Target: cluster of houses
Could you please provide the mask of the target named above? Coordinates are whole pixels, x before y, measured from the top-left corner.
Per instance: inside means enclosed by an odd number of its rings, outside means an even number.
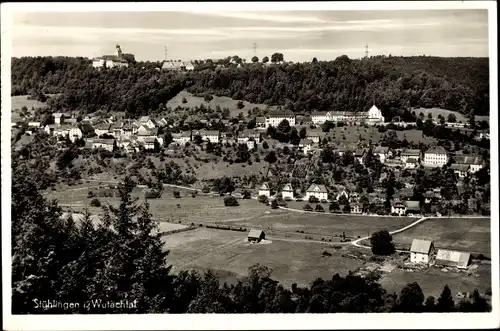
[[[455,267],[461,269],[466,269],[469,264],[471,258],[470,253],[435,248],[433,241],[418,239],[413,239],[410,250],[410,262],[419,265],[434,265],[442,267]]]
[[[385,123],[385,119],[380,110],[374,105],[368,111],[364,112],[329,111],[318,112],[314,112],[306,119],[302,118],[301,122],[305,122],[302,124],[313,124],[320,125],[328,121],[336,123],[337,122],[342,122],[352,124],[360,124],[365,123],[371,125],[377,125]],[[271,110],[266,116],[258,117],[256,119],[256,127],[260,129],[266,129],[270,126],[274,126],[277,127],[283,120],[287,120],[290,126],[296,126],[298,116],[294,113],[288,110]]]
[[[111,115],[105,119],[99,116],[92,117],[87,116],[79,122],[73,116],[62,113],[53,113],[54,120],[54,124],[47,125],[42,128],[47,134],[55,136],[67,137],[73,142],[83,138],[86,148],[103,148],[111,151],[116,147],[124,149],[127,152],[138,152],[141,146],[148,151],[154,149],[157,144],[162,145],[164,140],[160,135],[160,130],[167,125],[167,121],[162,118],[156,119],[145,115],[138,120],[123,119],[118,119]]]

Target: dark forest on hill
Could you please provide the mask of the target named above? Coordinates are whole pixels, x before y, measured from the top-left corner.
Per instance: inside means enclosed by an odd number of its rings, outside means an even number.
[[[89,60],[84,58],[54,57],[25,57],[12,59],[12,95],[63,93],[59,98],[50,99],[50,104],[57,110],[78,109],[90,112],[101,109],[108,111],[127,111],[130,115],[137,116],[163,108],[167,101],[184,88],[195,94],[211,94],[271,105],[280,105],[297,113],[332,110],[343,111],[367,111],[374,102],[382,111],[385,117],[390,118],[414,107],[437,107],[457,111],[466,115],[489,115],[489,58],[443,58],[423,56],[407,57],[378,56],[359,60],[350,59],[344,55],[332,61],[313,61],[309,63],[289,63],[265,65],[258,63],[245,64],[240,69],[235,66],[216,67],[217,62],[207,61],[196,61],[196,69],[186,75],[159,71],[160,62],[143,62],[131,63],[128,69],[109,69],[100,71],[92,68]]]

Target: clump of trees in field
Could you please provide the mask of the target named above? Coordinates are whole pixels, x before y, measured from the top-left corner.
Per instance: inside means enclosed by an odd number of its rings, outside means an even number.
[[[62,211],[56,201],[49,201],[40,194],[36,182],[36,173],[30,167],[14,158],[12,168],[12,310],[13,314],[102,313],[131,313],[123,307],[108,308],[105,312],[96,307],[76,306],[66,310],[56,307],[48,307],[42,310],[36,309],[33,300],[83,301],[92,300],[115,301],[125,300],[132,301],[137,300],[137,308],[133,313],[324,313],[349,312],[353,313],[372,312],[482,312],[491,311],[491,307],[476,289],[470,299],[465,298],[455,303],[447,286],[437,300],[431,297],[426,298],[417,282],[404,287],[399,294],[389,293],[378,283],[376,276],[364,278],[351,273],[343,277],[337,274],[326,280],[318,278],[308,286],[299,287],[295,283],[289,289],[272,278],[272,269],[258,264],[249,268],[247,277],[232,285],[222,284],[214,273],[209,270],[203,274],[187,270],[172,274],[168,259],[169,251],[164,248],[157,221],[153,220],[147,203],[140,203],[130,195],[135,184],[127,177],[118,185],[119,207],[103,206],[104,217],[95,225],[87,211],[82,220],[77,222],[71,218],[62,218]]]

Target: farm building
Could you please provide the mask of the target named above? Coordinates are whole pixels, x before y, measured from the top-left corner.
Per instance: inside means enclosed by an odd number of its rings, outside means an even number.
[[[420,202],[418,201],[414,201],[408,200],[410,201],[405,201],[406,208],[406,212],[410,214],[411,213],[416,214],[420,214],[421,211],[420,206]]]
[[[464,269],[468,266],[470,259],[470,253],[440,249],[439,249],[436,256],[435,265],[444,266],[456,267]]]
[[[292,185],[289,183],[288,183],[283,187],[282,192],[282,197],[284,198],[288,198],[293,199],[294,194]]]
[[[435,253],[435,249],[432,241],[416,239],[413,239],[412,244],[410,250],[411,255],[410,256],[410,260],[412,263],[416,263],[429,264],[433,258]]]
[[[252,229],[251,229],[248,235],[248,241],[251,242],[260,242],[261,240],[265,239],[265,234],[262,230]]]
[[[373,154],[376,156],[378,156],[381,163],[385,163],[385,159],[389,156],[389,147],[383,147],[379,146],[374,149]]]
[[[268,197],[269,198],[271,194],[270,193],[270,188],[268,183],[263,183],[259,189],[258,194],[259,196],[263,195]]]
[[[450,165],[450,169],[453,170],[456,175],[461,178],[467,177],[467,176],[470,171],[470,165],[468,164],[455,164],[457,163]]]

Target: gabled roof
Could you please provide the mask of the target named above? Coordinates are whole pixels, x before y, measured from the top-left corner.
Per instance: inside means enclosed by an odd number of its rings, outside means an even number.
[[[410,156],[419,156],[421,152],[419,149],[406,149],[401,152],[401,155]]]
[[[253,229],[251,229],[248,235],[249,238],[260,238],[262,234],[264,234],[265,233],[261,230]]]
[[[379,109],[375,106],[377,105],[373,105],[369,110],[369,111],[376,110],[374,111],[379,111]]]
[[[470,167],[470,165],[468,164],[459,164],[455,163],[450,166],[451,171],[452,170],[463,171],[468,171]]]
[[[51,114],[56,118],[59,118],[63,116],[63,114],[61,113],[55,113]]]
[[[456,266],[460,268],[466,268],[470,259],[470,253],[440,249],[439,249],[437,253],[435,263],[439,265],[452,266]]]
[[[272,109],[267,115],[267,116],[276,117],[288,117],[296,115],[292,112],[288,110],[277,110]]]
[[[285,184],[282,190],[283,191],[293,191],[292,185],[290,183],[286,183],[288,184]]]
[[[299,145],[311,145],[313,143],[312,140],[308,139],[302,139],[299,141]]]
[[[386,147],[378,146],[374,149],[373,153],[380,154],[384,154],[388,152],[389,151],[389,147]]]
[[[417,159],[410,157],[406,160],[406,163],[418,163]]]
[[[455,156],[454,158],[456,162],[454,163],[462,164],[479,165],[484,163],[484,161],[482,157],[481,156],[469,155],[458,155],[460,156]]]
[[[265,183],[263,183],[259,189],[260,190],[270,190],[269,185],[266,181]]]
[[[96,131],[97,130],[109,130],[111,125],[108,123],[100,123],[95,126]]]
[[[412,244],[410,250],[410,252],[420,253],[425,254],[429,254],[432,246],[433,246],[433,242],[432,241],[417,239],[413,239]]]
[[[411,201],[405,201],[405,204],[408,210],[411,211],[420,211],[420,202],[418,201],[413,201],[409,200]]]
[[[428,149],[425,153],[426,154],[447,154],[446,148],[445,150],[442,146],[436,146]]]
[[[326,189],[325,185],[319,184],[311,184],[309,188],[308,188],[306,192],[311,192],[324,193],[328,193],[327,189]]]
[[[147,143],[154,143],[156,140],[156,138],[152,137],[149,137],[145,138],[144,142]]]
[[[311,113],[311,116],[324,116],[329,112],[325,111],[315,111]]]
[[[265,117],[256,117],[256,123],[265,123]]]

